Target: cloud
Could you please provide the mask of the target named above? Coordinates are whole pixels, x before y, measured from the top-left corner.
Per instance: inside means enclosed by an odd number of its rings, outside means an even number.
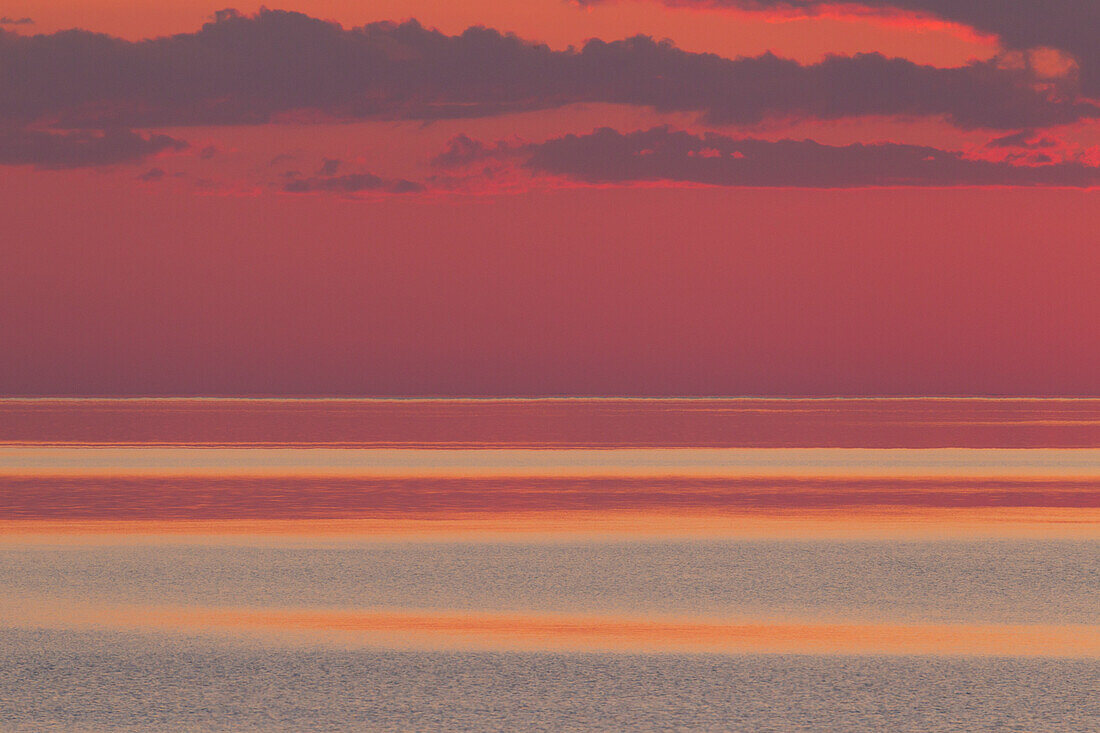
[[[1033,70],[980,62],[946,70],[873,54],[830,58],[806,66],[771,55],[734,59],[688,52],[644,36],[611,42],[592,40],[579,50],[558,51],[483,27],[450,37],[415,23],[376,23],[350,30],[297,13],[264,10],[253,17],[224,12],[197,32],[135,42],[79,30],[32,36],[0,33],[0,66],[14,71],[0,90],[0,120],[22,124],[45,120],[60,127],[157,126],[260,123],[294,113],[342,119],[431,119],[485,116],[589,102],[641,105],[661,111],[695,112],[714,124],[753,124],[769,118],[840,118],[865,115],[942,116],[960,127],[1002,129],[1041,128],[1098,116],[1097,105],[1075,98],[1070,91],[1043,87]]]
[[[450,140],[445,150],[433,158],[432,164],[438,167],[447,168],[453,168],[465,166],[483,160],[494,158],[505,158],[513,156],[517,150],[526,146],[515,146],[503,141],[491,143],[475,140],[464,134],[460,134]]]
[[[987,147],[996,148],[1023,148],[1030,149],[1053,148],[1058,146],[1058,142],[1050,138],[1038,137],[1035,130],[1024,130],[1017,133],[1007,135],[996,138],[987,143]]]
[[[360,173],[337,176],[323,176],[292,180],[285,184],[283,190],[290,193],[324,192],[348,194],[363,193],[378,193],[401,194],[423,192],[426,188],[421,184],[403,179],[387,179],[368,173]]]
[[[112,129],[105,131],[78,131],[63,133],[14,128],[0,128],[0,165],[30,165],[47,169],[63,169],[137,162],[164,151],[181,150],[189,146],[186,142],[163,135],[143,135],[126,129]]]
[[[14,26],[34,24],[34,20],[29,17],[24,17],[16,18],[5,16],[0,16],[0,26],[7,25]]]
[[[318,175],[323,176],[334,176],[337,172],[342,162],[340,159],[335,159],[325,158],[318,172]]]
[[[662,127],[625,134],[606,127],[585,135],[568,135],[541,143],[510,146],[480,144],[467,138],[458,138],[435,162],[444,167],[473,164],[484,160],[513,161],[536,175],[560,177],[589,184],[623,184],[666,181],[723,186],[833,188],[900,186],[1027,186],[1094,187],[1100,184],[1100,168],[1077,162],[1030,165],[970,159],[961,154],[923,146],[888,143],[829,146],[806,140],[769,141],[708,133],[701,136]]]
[[[1009,47],[1016,49],[1055,48],[1070,54],[1081,64],[1082,81],[1087,92],[1094,96],[1100,96],[1100,46],[1097,42],[1097,33],[1100,28],[1100,2],[1091,0],[663,0],[669,6],[728,7],[754,11],[813,14],[829,10],[876,12],[880,13],[903,12],[929,15],[968,26],[979,31],[996,35]],[[608,0],[576,0],[583,5],[602,3]]]

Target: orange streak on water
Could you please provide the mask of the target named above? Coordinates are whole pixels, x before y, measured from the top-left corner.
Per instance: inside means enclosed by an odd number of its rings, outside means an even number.
[[[911,654],[1100,658],[1100,628],[1084,625],[956,625],[821,623],[753,619],[725,620],[662,619],[378,610],[319,610],[117,606],[68,608],[63,617],[31,618],[31,624],[141,628],[172,631],[259,632],[285,638],[409,648],[441,648],[584,651],[857,654]]]
[[[225,540],[250,543],[308,539],[366,541],[473,539],[484,540],[577,538],[636,539],[692,537],[699,538],[799,539],[804,538],[911,539],[960,539],[984,537],[1100,539],[1100,507],[904,507],[845,506],[835,508],[790,510],[600,511],[443,512],[417,516],[384,513],[348,519],[162,520],[0,520],[0,543],[48,542],[165,542]]]
[[[1100,449],[970,449],[728,448],[512,449],[454,449],[226,448],[156,448],[4,446],[0,448],[0,476],[47,477],[257,477],[386,477],[390,478],[519,477],[671,477],[932,478],[1073,479],[1083,480],[1100,478]]]

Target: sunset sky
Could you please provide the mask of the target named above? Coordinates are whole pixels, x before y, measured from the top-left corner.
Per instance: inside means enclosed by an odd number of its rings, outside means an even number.
[[[12,395],[333,394],[368,395],[1079,395],[1100,393],[1100,45],[1100,3],[1090,0],[657,0],[375,0],[298,0],[277,10],[223,0],[13,0],[0,5],[0,393]]]

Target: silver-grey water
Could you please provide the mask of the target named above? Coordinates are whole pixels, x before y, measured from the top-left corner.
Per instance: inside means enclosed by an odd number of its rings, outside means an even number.
[[[1095,730],[1100,710],[1100,666],[1088,661],[996,658],[657,655],[406,652],[318,647],[256,645],[197,637],[140,636],[120,632],[0,631],[0,729],[13,732],[76,731],[416,731],[483,730],[487,731],[646,730],[792,732],[807,731],[886,731],[920,733],[947,731],[1054,731],[1073,733]]]

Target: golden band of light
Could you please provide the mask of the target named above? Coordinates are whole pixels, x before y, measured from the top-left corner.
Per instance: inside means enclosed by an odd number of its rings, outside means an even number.
[[[392,610],[263,609],[148,606],[103,606],[81,605],[39,609],[32,607],[5,612],[9,626],[131,628],[176,632],[199,631],[274,634],[283,637],[398,648],[723,653],[894,654],[1100,658],[1100,628],[1088,625],[968,625],[962,624],[828,623],[757,619],[711,620],[634,618]]]
[[[204,519],[134,520],[78,519],[0,520],[0,544],[52,543],[99,544],[136,543],[259,544],[441,540],[524,541],[572,538],[619,540],[661,538],[742,539],[869,539],[900,540],[1016,538],[1100,540],[1100,507],[960,507],[846,506],[829,508],[761,509],[707,509],[516,511],[444,512],[416,515],[385,513],[342,519]]]
[[[710,477],[820,477],[1002,478],[1011,479],[1062,478],[1100,479],[1100,449],[1025,449],[957,448],[911,449],[793,448],[429,449],[341,448],[52,447],[0,445],[0,475],[16,475],[317,476],[437,477],[450,476],[498,477],[523,476],[573,477],[606,476],[644,477],[661,476]]]

